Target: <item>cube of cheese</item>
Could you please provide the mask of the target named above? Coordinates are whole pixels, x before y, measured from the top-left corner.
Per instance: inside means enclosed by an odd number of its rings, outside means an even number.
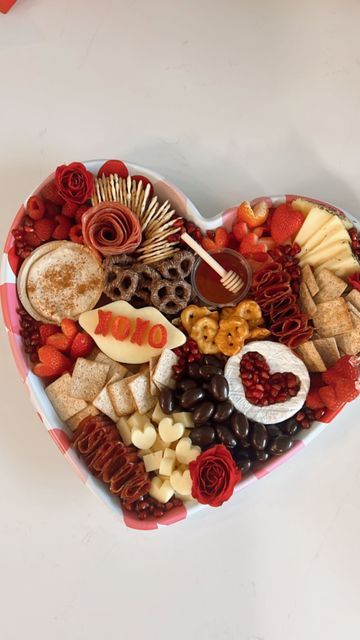
[[[128,447],[131,443],[131,429],[128,423],[128,421],[125,417],[121,417],[117,422],[117,427],[118,429],[123,442]]]
[[[167,417],[165,413],[162,410],[158,401],[152,413],[152,421],[156,423],[157,425],[163,418]]]
[[[183,424],[185,428],[193,428],[194,424],[191,412],[177,412],[172,415],[172,416],[175,423],[179,422]]]
[[[143,456],[143,461],[145,466],[145,470],[148,472],[154,471],[159,469],[162,460],[163,452],[161,451],[157,451],[154,453],[150,453],[146,455]]]
[[[138,429],[143,430],[144,426],[149,423],[149,419],[147,415],[143,415],[138,412],[134,412],[127,420],[128,424],[131,429],[136,428],[140,428]]]

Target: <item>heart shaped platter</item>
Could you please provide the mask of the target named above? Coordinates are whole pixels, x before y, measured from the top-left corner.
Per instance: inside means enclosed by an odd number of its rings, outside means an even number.
[[[126,526],[144,531],[175,523],[207,506],[219,507],[247,485],[265,476],[309,443],[359,391],[360,336],[360,244],[355,218],[327,203],[298,195],[262,197],[231,208],[210,219],[204,219],[190,200],[180,190],[154,171],[126,162],[100,160],[59,166],[31,195],[20,208],[12,224],[3,252],[1,297],[4,320],[15,361],[39,417],[81,480],[111,508]],[[217,260],[217,272],[207,257]],[[195,242],[204,250],[198,257]]]

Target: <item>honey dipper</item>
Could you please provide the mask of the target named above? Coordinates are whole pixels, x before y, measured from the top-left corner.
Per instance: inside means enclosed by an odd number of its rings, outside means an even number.
[[[240,290],[244,283],[242,278],[232,270],[227,271],[199,244],[186,232],[181,235],[181,239],[213,269],[220,276],[222,285],[227,289],[233,293],[236,293]]]

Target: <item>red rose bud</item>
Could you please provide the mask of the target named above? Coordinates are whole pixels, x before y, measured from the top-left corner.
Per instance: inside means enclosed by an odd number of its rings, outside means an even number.
[[[82,163],[74,162],[68,165],[62,165],[57,167],[55,175],[55,187],[62,198],[67,202],[75,203],[79,205],[84,203],[92,196],[94,185],[94,176],[86,168]]]
[[[216,445],[201,454],[193,461],[189,465],[190,474],[192,479],[192,495],[200,504],[207,504],[214,507],[220,506],[232,496],[236,483],[241,480],[241,473],[227,448],[223,445]]]

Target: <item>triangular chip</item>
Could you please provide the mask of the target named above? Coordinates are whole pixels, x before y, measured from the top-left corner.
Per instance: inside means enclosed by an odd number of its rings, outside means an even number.
[[[349,355],[357,355],[360,351],[360,328],[355,328],[348,332],[341,335],[336,336],[336,341],[339,348],[344,354]]]
[[[310,293],[313,298],[319,290],[319,286],[318,286],[314,275],[312,269],[310,265],[306,265],[301,269],[302,275],[302,282],[304,282],[307,286]]]
[[[310,372],[322,372],[326,371],[326,367],[324,362],[317,350],[312,341],[308,341],[298,346],[295,350],[296,352],[303,361]]]
[[[301,306],[304,313],[311,317],[316,313],[316,306],[310,293],[307,285],[303,281],[300,285],[299,296]]]
[[[315,327],[320,337],[330,337],[345,333],[353,328],[349,310],[344,299],[339,297],[339,299],[318,304],[316,311],[312,318]]]
[[[334,337],[328,338],[322,338],[312,341],[327,368],[329,368],[335,364],[340,357],[340,356],[336,341]]]
[[[325,268],[319,272],[316,279],[320,289],[315,297],[315,301],[317,304],[320,303],[335,300],[340,297],[347,287],[348,286],[346,282],[333,273],[329,269]]]
[[[352,289],[349,294],[348,293],[345,297],[346,301],[351,303],[356,309],[360,311],[360,292],[356,289]]]

